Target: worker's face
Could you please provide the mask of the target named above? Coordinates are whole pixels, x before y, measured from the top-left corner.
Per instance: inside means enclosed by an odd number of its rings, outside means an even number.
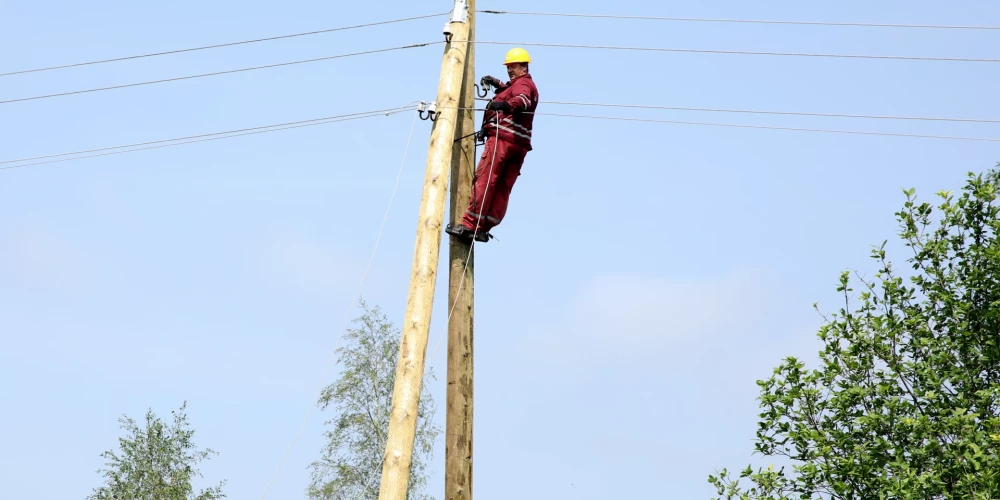
[[[524,63],[514,63],[507,65],[507,72],[510,79],[513,80],[513,79],[527,74],[528,70],[528,65]]]

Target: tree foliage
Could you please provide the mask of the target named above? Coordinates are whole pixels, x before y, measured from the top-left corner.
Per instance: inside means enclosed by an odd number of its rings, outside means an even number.
[[[345,343],[337,352],[342,372],[338,380],[323,390],[318,404],[324,409],[333,406],[338,414],[325,424],[331,427],[325,432],[326,442],[321,458],[312,464],[312,480],[306,494],[313,500],[377,500],[400,345],[400,333],[388,320],[378,307],[370,308],[361,300],[363,314],[354,322],[360,327],[347,330],[344,335]],[[422,387],[418,410],[417,428],[411,465],[408,500],[419,500],[433,498],[420,493],[426,483],[426,465],[439,431],[432,422],[436,407],[426,387]],[[428,369],[428,377],[434,376]]]
[[[196,477],[202,477],[195,465],[216,453],[212,449],[199,450],[192,440],[194,432],[190,427],[187,419],[185,402],[178,410],[172,411],[173,421],[171,426],[159,418],[149,408],[145,417],[145,427],[141,428],[134,419],[124,415],[118,420],[126,433],[125,437],[119,439],[119,451],[109,450],[100,455],[106,460],[105,468],[99,471],[105,478],[105,485],[95,489],[89,500],[214,500],[227,497],[222,491],[225,481],[196,493],[191,481]]]
[[[970,174],[960,196],[940,191],[940,204],[917,203],[913,189],[904,191],[907,200],[897,215],[902,240],[912,252],[905,277],[889,263],[884,243],[871,252],[879,271],[870,279],[844,272],[837,291],[843,293],[844,307],[826,320],[817,335],[823,344],[818,368],[809,369],[798,359],[787,357],[768,380],[758,381],[761,390],[756,452],[791,462],[791,468],[747,468],[738,475],[747,486],[725,470],[709,479],[722,499],[1000,499],[1000,251],[997,195],[1000,190],[1000,171],[994,169],[980,175]]]

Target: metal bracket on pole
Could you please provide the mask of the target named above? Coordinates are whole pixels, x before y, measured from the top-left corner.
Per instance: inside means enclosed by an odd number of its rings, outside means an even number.
[[[445,42],[450,43],[452,39],[452,34],[451,23],[466,23],[468,19],[468,7],[467,0],[456,0],[452,11],[450,20],[445,25],[443,29],[443,33],[445,37]]]
[[[452,11],[451,22],[455,22],[466,23],[468,18],[468,9],[469,11],[467,0],[455,0],[454,10]]]

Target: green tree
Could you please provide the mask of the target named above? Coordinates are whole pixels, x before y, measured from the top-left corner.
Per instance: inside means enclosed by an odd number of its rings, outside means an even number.
[[[342,372],[338,380],[323,390],[319,402],[322,409],[332,406],[337,410],[336,417],[325,423],[332,427],[325,432],[326,442],[321,458],[312,464],[312,480],[306,494],[313,500],[377,500],[399,351],[400,333],[388,320],[378,307],[370,308],[361,300],[363,314],[354,322],[360,327],[346,330],[344,346],[338,349],[338,357]],[[418,407],[418,416],[408,493],[408,500],[432,499],[421,492],[426,483],[426,466],[439,430],[432,424],[436,406],[424,383]],[[433,373],[429,368],[427,376],[433,378]]]
[[[817,335],[823,344],[817,368],[809,369],[799,360],[788,356],[768,380],[758,381],[761,390],[756,452],[791,463],[791,468],[747,468],[738,475],[749,487],[725,470],[708,478],[722,499],[1000,499],[1000,302],[1000,209],[997,205],[1000,171],[995,169],[980,175],[971,174],[960,196],[940,191],[940,204],[917,203],[913,189],[907,190],[904,208],[896,213],[902,241],[913,251],[905,277],[888,262],[884,243],[871,252],[879,270],[870,280],[843,272],[837,291],[843,293],[844,307],[825,320]]]
[[[227,497],[222,491],[225,481],[196,494],[192,484],[193,478],[202,476],[195,466],[216,452],[209,449],[199,450],[192,441],[194,432],[190,427],[185,413],[186,401],[178,410],[172,411],[173,423],[169,425],[156,416],[150,408],[145,416],[145,428],[140,428],[135,420],[124,415],[119,420],[127,435],[119,440],[119,451],[109,450],[100,455],[106,460],[105,468],[100,470],[105,479],[105,485],[95,489],[89,500],[213,500]]]

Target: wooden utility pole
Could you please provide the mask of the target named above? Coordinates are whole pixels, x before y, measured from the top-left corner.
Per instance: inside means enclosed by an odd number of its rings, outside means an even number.
[[[450,237],[449,307],[454,307],[448,327],[445,450],[445,500],[472,500],[473,445],[473,352],[474,266],[471,243]],[[460,223],[470,196],[473,175],[477,159],[475,155],[475,138],[470,135],[476,131],[475,110],[475,43],[468,43],[466,62],[460,102],[463,109],[459,111],[456,138],[464,137],[453,151],[451,170],[450,212],[452,225]],[[475,0],[468,0],[469,9],[468,28],[468,39],[475,41]]]
[[[468,8],[465,0],[455,0],[455,5],[450,22],[446,26],[446,35],[450,33],[444,52],[437,96],[437,117],[433,124],[428,153],[423,192],[419,213],[414,254],[394,388],[379,494],[379,500],[406,500],[423,375],[442,234],[445,205],[461,90],[465,71],[466,53],[468,46]]]

